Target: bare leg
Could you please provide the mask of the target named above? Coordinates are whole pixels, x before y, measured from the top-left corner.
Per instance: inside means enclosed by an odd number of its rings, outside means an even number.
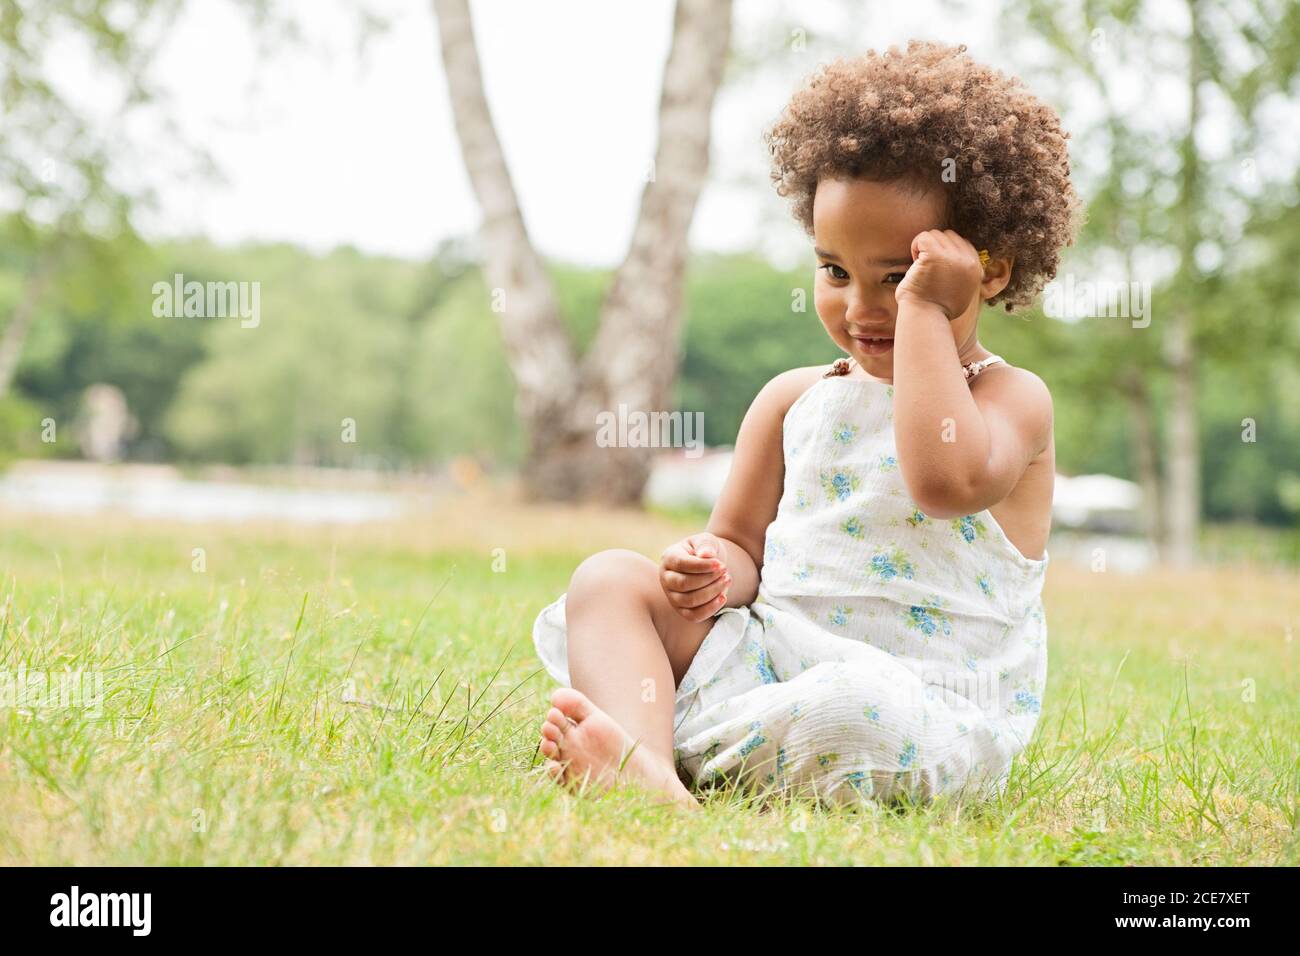
[[[665,796],[670,801],[693,809],[699,804],[681,782],[671,764],[639,745],[607,714],[596,707],[582,692],[569,688],[560,688],[553,693],[551,709],[542,728],[541,751],[548,757],[546,769],[552,779],[568,786],[592,787],[596,792],[603,792],[621,783],[633,783]]]
[[[618,779],[630,779],[688,805],[697,802],[677,777],[673,751],[673,717],[676,687],[713,624],[712,618],[695,624],[684,620],[668,603],[659,585],[657,564],[644,556],[628,550],[609,550],[589,557],[575,570],[565,601],[568,661],[572,690],[556,691],[542,733],[542,750],[556,766],[548,768],[556,778],[571,782],[587,779],[604,789]]]

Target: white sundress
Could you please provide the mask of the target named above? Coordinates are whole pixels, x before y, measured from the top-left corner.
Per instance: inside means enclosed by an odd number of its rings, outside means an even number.
[[[1013,758],[1026,746],[1038,721],[1047,667],[1046,627],[1041,592],[1049,555],[1029,560],[1012,544],[988,510],[949,521],[925,516],[911,501],[899,471],[893,431],[893,387],[883,382],[838,376],[821,378],[794,402],[783,421],[784,487],[775,520],[768,526],[758,594],[750,606],[721,609],[676,692],[674,744],[678,769],[698,787],[729,780],[763,789],[805,791],[828,802],[920,800],[956,793],[982,798],[1004,791]],[[532,631],[537,653],[551,676],[568,686],[563,595],[540,613]]]

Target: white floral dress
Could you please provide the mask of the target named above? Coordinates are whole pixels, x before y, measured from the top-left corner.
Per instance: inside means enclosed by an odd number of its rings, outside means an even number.
[[[678,768],[699,787],[729,779],[760,788],[801,790],[836,804],[865,798],[890,801],[905,795],[921,801],[952,792],[981,797],[1004,790],[1013,758],[1026,746],[1037,724],[1048,663],[1041,589],[1049,555],[1029,560],[1012,544],[987,510],[953,520],[929,518],[911,502],[898,468],[893,430],[893,386],[872,379],[822,377],[793,403],[784,421],[785,484],[775,520],[767,528],[760,587],[751,606],[721,609],[676,692],[675,745]],[[551,676],[568,685],[563,596],[539,613],[533,633],[536,650]]]

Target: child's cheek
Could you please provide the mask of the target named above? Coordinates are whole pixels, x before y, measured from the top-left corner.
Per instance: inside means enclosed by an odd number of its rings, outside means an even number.
[[[815,283],[813,297],[815,310],[824,324],[830,321],[837,321],[843,315],[843,305],[841,295],[834,289],[829,287],[824,283],[819,281]]]

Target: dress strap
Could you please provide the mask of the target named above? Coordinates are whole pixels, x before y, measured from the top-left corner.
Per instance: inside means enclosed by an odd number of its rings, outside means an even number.
[[[991,355],[983,360],[966,364],[962,366],[966,378],[968,382],[989,366],[1000,362],[1005,364],[1005,360],[997,355]],[[849,374],[854,363],[853,358],[840,358],[834,362],[830,369],[824,374],[822,378],[830,378]]]
[[[968,382],[974,379],[978,374],[991,365],[998,363],[1006,363],[999,355],[991,355],[985,359],[963,365],[965,376]]]

